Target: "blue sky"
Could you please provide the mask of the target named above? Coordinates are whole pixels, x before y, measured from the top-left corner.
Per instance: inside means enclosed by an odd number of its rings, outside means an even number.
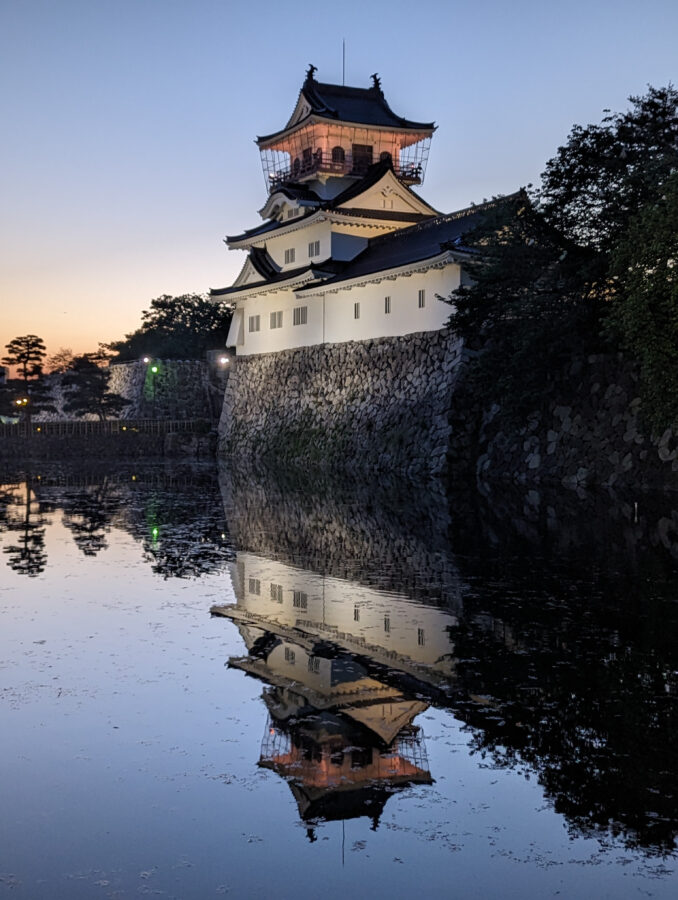
[[[603,108],[625,109],[627,96],[678,80],[678,3],[672,0],[570,2],[477,0],[473,3],[395,0],[333,4],[163,0],[0,0],[0,110],[3,138],[0,144],[0,347],[17,334],[42,334],[51,353],[64,346],[83,352],[136,328],[151,299],[163,293],[201,292],[230,283],[242,264],[242,254],[225,250],[223,236],[257,224],[266,193],[254,137],[281,128],[291,112],[309,62],[318,66],[318,80],[341,81],[342,38],[346,40],[346,83],[367,87],[371,73],[379,72],[387,99],[398,114],[438,124],[421,195],[445,212],[537,180],[547,160],[566,139],[572,124],[600,121]]]

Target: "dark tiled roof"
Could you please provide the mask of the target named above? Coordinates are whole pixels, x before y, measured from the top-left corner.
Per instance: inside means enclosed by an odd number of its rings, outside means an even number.
[[[360,208],[352,208],[350,209],[336,209],[334,210],[338,215],[379,220],[416,223],[432,217],[423,213],[407,212],[402,212],[395,210]]]
[[[273,193],[282,193],[290,199],[301,201],[305,201],[319,204],[323,201],[318,194],[304,185],[291,182],[283,182],[274,189]]]
[[[239,292],[246,289],[255,288],[270,284],[292,280],[307,272],[311,272],[316,280],[332,277],[340,272],[346,266],[345,262],[328,259],[322,262],[286,270],[280,271],[274,268],[273,273],[268,277],[263,277],[261,281],[253,282],[244,285],[232,286],[226,288],[209,290],[211,296],[223,296]],[[248,257],[257,271],[263,275],[262,271],[258,268],[257,263],[252,257],[252,250]],[[259,251],[267,256],[266,250]],[[252,248],[253,252],[258,248]]]
[[[361,88],[317,82],[310,72],[302,87],[301,91],[311,108],[310,114],[342,121],[362,124],[420,131],[432,131],[436,128],[434,122],[422,123],[407,119],[394,113],[388,104],[381,89],[379,81],[375,75],[373,87]],[[257,142],[265,142],[287,130],[287,128],[258,138]]]
[[[418,224],[370,240],[367,247],[353,260],[348,262],[339,273],[326,281],[328,285],[433,258],[448,247],[464,253],[463,235],[478,225],[486,211],[496,205],[496,200],[491,202],[447,215],[430,218]]]
[[[248,257],[253,267],[264,280],[273,280],[280,271],[280,269],[274,262],[268,253],[265,248],[251,247]]]
[[[315,197],[319,203],[317,209],[326,210],[335,210],[343,215],[353,216],[361,218],[380,219],[389,221],[418,222],[428,217],[417,213],[403,213],[387,210],[353,209],[337,209],[344,203],[362,194],[380,180],[388,170],[393,168],[391,162],[385,161],[376,163],[369,167],[365,176],[332,199],[323,201],[312,191],[300,189],[298,193]],[[238,235],[228,236],[224,239],[230,244],[268,234],[303,220],[302,216],[280,222],[271,219]],[[286,185],[280,190],[292,194],[291,186]],[[409,188],[405,188],[419,200],[421,199]],[[312,215],[316,210],[311,209],[306,215]]]
[[[413,121],[397,115],[390,108],[380,87],[374,85],[369,88],[350,87],[318,82],[313,79],[307,79],[302,89],[313,110],[316,114],[344,121],[421,130],[434,130],[434,122],[425,123]]]
[[[264,235],[283,227],[293,220],[281,223],[275,220],[268,220],[259,225],[245,231],[238,235],[228,236],[224,239],[228,243],[235,243],[247,239]]]

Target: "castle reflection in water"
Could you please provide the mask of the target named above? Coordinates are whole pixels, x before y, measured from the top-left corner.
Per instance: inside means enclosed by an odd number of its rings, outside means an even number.
[[[269,714],[259,764],[287,778],[304,820],[346,818],[368,814],[376,823],[387,799],[394,790],[407,785],[431,783],[423,735],[413,719],[429,707],[419,690],[416,696],[398,685],[399,680],[444,686],[450,684],[455,674],[450,628],[456,624],[456,617],[450,610],[431,607],[351,581],[322,575],[249,553],[238,553],[232,574],[237,604],[213,607],[212,612],[236,622],[249,655],[230,659],[228,663],[269,684],[262,695]]]
[[[230,568],[236,602],[211,611],[236,623],[246,650],[229,664],[264,682],[261,716],[264,732],[259,763],[286,780],[311,831],[315,822],[366,815],[377,823],[390,795],[450,774],[429,770],[420,717],[429,706],[450,711],[489,765],[519,770],[536,778],[546,799],[574,835],[596,835],[656,854],[675,853],[678,830],[678,606],[675,601],[678,553],[678,513],[674,496],[626,498],[605,494],[497,490],[488,496],[448,494],[435,485],[296,483],[249,473],[245,476],[186,469],[151,470],[10,474],[0,484],[1,560],[22,579],[36,579],[49,567],[56,545],[45,536],[58,520],[85,558],[99,557],[120,528],[139,541],[145,561],[163,579],[198,578]]]
[[[451,710],[470,735],[471,745],[495,765],[533,772],[555,810],[563,815],[573,833],[611,835],[655,853],[675,849],[677,823],[675,803],[678,671],[678,614],[672,601],[677,544],[666,540],[666,502],[655,510],[646,502],[641,516],[620,498],[525,497],[475,505],[435,488],[402,484],[298,487],[271,478],[234,479],[222,472],[221,487],[235,560],[230,564],[236,603],[213,606],[212,614],[229,618],[239,629],[248,654],[229,659],[229,665],[263,681],[266,712],[259,764],[286,779],[305,823],[369,815],[376,827],[388,797],[400,790],[433,782],[418,717],[431,705]]]

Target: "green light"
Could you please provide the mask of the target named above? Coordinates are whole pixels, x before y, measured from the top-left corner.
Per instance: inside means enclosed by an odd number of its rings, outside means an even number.
[[[154,366],[151,367],[151,371],[154,373],[157,373],[158,371],[158,367],[154,365]]]
[[[153,537],[155,538],[158,536],[159,530],[157,526],[155,527],[153,527],[152,532]]]

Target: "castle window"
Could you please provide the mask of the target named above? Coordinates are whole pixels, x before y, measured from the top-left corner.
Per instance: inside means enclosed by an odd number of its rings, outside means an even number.
[[[423,628],[417,628],[417,641],[419,646],[425,646],[425,632]]]
[[[271,592],[271,600],[278,603],[283,603],[283,589],[282,585],[272,583],[270,586]]]
[[[306,610],[308,605],[308,598],[306,592],[297,591],[293,591],[293,607],[302,610]]]
[[[285,264],[295,263],[295,248],[290,248],[285,250],[284,256]]]
[[[303,162],[303,166],[305,170],[311,167],[312,159],[312,152],[311,148],[304,148],[302,155]]]
[[[287,219],[290,219],[296,216],[296,209],[294,208],[288,208],[286,214]]]
[[[354,620],[354,621],[359,622],[360,620],[360,610],[359,606],[354,606],[353,616]]]
[[[385,616],[384,619],[384,632],[387,634],[391,633],[390,632],[390,628],[391,624],[390,620],[390,616]]]
[[[425,307],[425,290],[421,289],[418,292],[418,306],[420,309]]]
[[[295,307],[293,311],[293,325],[303,325],[307,324],[307,306],[301,307]]]
[[[316,257],[320,255],[320,241],[316,240],[308,244],[308,254],[309,258]]]
[[[308,671],[312,673],[316,674],[320,672],[320,657],[309,656],[308,661]]]
[[[249,332],[260,332],[260,315],[253,315],[249,317],[249,321],[248,325],[249,329]]]
[[[261,589],[261,583],[259,579],[249,578],[249,593],[257,595],[260,595]]]
[[[384,301],[384,313],[386,314],[390,314],[391,312],[391,297],[389,296],[385,296]]]
[[[364,174],[373,161],[373,147],[369,145],[352,144],[353,168],[353,172],[357,174]]]
[[[285,661],[289,663],[290,665],[294,665],[296,660],[296,655],[295,651],[290,648],[286,646],[284,649],[284,655]]]
[[[360,303],[355,301],[354,306],[354,319],[359,319],[360,317]]]
[[[270,329],[282,328],[282,322],[283,312],[281,311],[270,312]]]
[[[332,156],[332,163],[338,163],[343,164],[345,161],[345,153],[344,149],[340,146],[336,146],[331,150]]]

